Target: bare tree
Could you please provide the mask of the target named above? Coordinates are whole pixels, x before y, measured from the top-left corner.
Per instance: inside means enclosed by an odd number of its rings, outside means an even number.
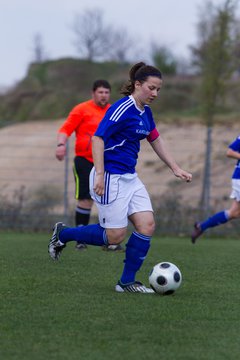
[[[46,60],[47,55],[46,55],[43,43],[42,35],[40,33],[36,33],[33,38],[33,44],[34,62],[39,63],[41,63]]]
[[[74,22],[72,28],[75,35],[75,39],[74,43],[79,54],[80,54],[85,58],[90,61],[103,58],[104,60],[109,53],[110,53],[111,35],[112,30],[111,26],[105,24],[102,10],[97,8],[93,9],[89,9],[85,10],[82,14],[75,15]]]
[[[129,60],[134,49],[135,48],[134,41],[129,35],[125,29],[120,29],[113,31],[110,38],[111,44],[111,55],[110,55],[112,60],[116,60],[118,62],[125,63]]]
[[[194,63],[198,68],[202,79],[200,96],[202,107],[202,113],[207,129],[206,153],[205,158],[204,177],[200,205],[202,211],[204,216],[208,216],[210,209],[210,179],[211,159],[212,137],[212,128],[214,124],[214,117],[216,113],[219,100],[223,98],[226,82],[230,78],[232,71],[231,61],[232,49],[232,27],[234,23],[235,3],[233,0],[225,0],[224,4],[216,7],[209,1],[204,8],[198,26],[198,46],[192,47],[192,51],[194,58]]]
[[[235,69],[235,73],[237,74],[238,77],[240,74],[240,28],[239,19],[237,19],[235,26],[235,39],[233,51],[233,61]]]

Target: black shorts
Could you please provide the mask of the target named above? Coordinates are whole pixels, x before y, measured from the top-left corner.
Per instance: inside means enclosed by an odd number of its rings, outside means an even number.
[[[75,198],[78,200],[91,199],[91,197],[89,191],[89,176],[91,171],[93,167],[93,163],[82,157],[78,156],[77,155],[74,159],[73,171],[75,180]]]

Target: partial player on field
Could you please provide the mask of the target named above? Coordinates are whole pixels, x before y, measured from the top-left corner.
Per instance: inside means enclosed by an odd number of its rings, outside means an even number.
[[[196,222],[194,225],[194,229],[191,235],[191,238],[193,245],[199,237],[209,228],[210,228],[224,224],[233,219],[240,218],[240,135],[229,145],[226,155],[230,158],[236,159],[237,161],[234,171],[232,175],[232,191],[229,198],[233,199],[231,206],[229,209],[221,211],[217,213],[205,220],[201,222]]]

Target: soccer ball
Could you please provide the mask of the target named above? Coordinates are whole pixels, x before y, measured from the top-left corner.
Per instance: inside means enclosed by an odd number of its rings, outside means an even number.
[[[178,289],[181,284],[182,280],[182,276],[180,271],[178,267],[175,265],[169,262],[162,262],[157,264],[153,267],[151,272],[149,276],[149,282],[151,287],[156,293],[164,295],[168,295],[172,294]]]

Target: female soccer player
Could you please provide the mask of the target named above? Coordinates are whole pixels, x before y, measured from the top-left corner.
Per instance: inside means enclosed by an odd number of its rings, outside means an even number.
[[[208,218],[208,219],[202,222],[196,222],[194,225],[194,230],[191,236],[192,243],[194,244],[200,235],[209,228],[217,226],[225,223],[233,219],[240,218],[240,135],[229,145],[226,156],[236,159],[237,161],[232,177],[232,191],[230,196],[233,200],[231,207],[227,210],[221,211]]]
[[[56,223],[53,230],[53,234],[49,244],[49,253],[52,259],[57,260],[62,250],[69,241],[83,242],[90,245],[100,246],[104,244],[119,244],[125,239],[129,219],[134,226],[135,230],[131,235],[126,245],[126,251],[122,275],[115,288],[116,292],[152,293],[152,290],[135,280],[135,275],[142,265],[147,255],[155,226],[151,202],[145,187],[135,171],[141,140],[147,138],[153,149],[162,161],[171,169],[175,176],[188,182],[192,180],[192,175],[180,168],[165,147],[164,143],[156,128],[149,105],[155,100],[162,85],[162,75],[158,69],[141,62],[134,65],[129,72],[130,80],[124,87],[122,92],[125,96],[110,107],[99,125],[92,142],[94,165],[90,175],[90,187],[91,195],[97,206],[99,214],[99,224],[70,228],[66,227],[63,223]]]

